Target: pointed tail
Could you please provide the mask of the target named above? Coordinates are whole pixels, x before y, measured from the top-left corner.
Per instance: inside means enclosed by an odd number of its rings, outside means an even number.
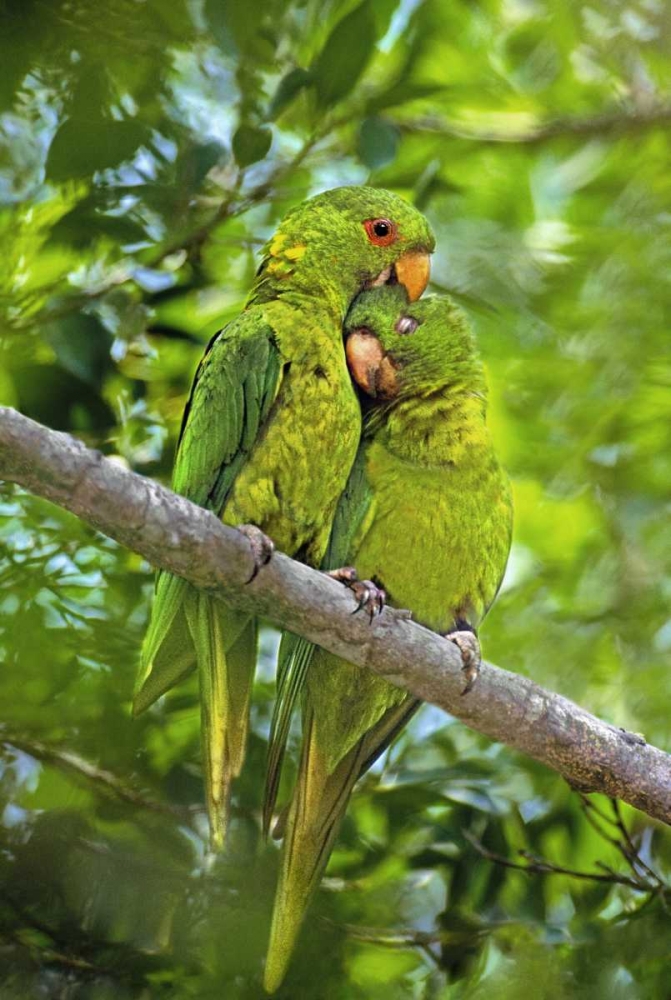
[[[279,881],[275,901],[264,978],[264,989],[271,994],[277,990],[284,978],[309,902],[325,868],[354,784],[359,774],[358,747],[351,751],[329,775],[325,757],[321,755],[311,721],[305,731],[303,752],[297,783],[288,816]]]
[[[187,621],[196,652],[200,683],[202,753],[206,795],[212,849],[218,852],[223,846],[228,825],[231,784],[240,773],[245,755],[249,723],[249,706],[256,658],[257,622],[233,611],[214,598],[194,590],[189,595],[185,604]]]
[[[325,870],[354,786],[360,776],[386,748],[417,708],[417,701],[408,697],[389,708],[379,720],[329,772],[329,757],[320,747],[314,717],[308,715],[304,723],[303,749],[297,781],[287,818],[279,880],[277,888],[264,976],[264,988],[270,995],[278,989],[284,978],[311,898]]]

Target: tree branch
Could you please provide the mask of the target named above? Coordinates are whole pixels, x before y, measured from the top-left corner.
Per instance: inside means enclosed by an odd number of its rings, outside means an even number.
[[[560,866],[537,857],[524,850],[517,851],[526,860],[518,862],[492,851],[467,830],[462,830],[463,835],[480,856],[503,867],[521,871],[528,874],[541,875],[558,874],[581,880],[624,886],[638,892],[656,895],[667,895],[668,889],[661,880],[648,881],[638,875],[633,877],[608,869],[595,872],[579,870]]]
[[[249,544],[241,532],[221,524],[216,517],[156,483],[128,471],[65,434],[54,432],[8,408],[0,408],[0,476],[60,505],[155,564],[224,599],[233,606],[253,613],[303,636],[348,660],[373,670],[387,680],[444,709],[478,731],[547,764],[582,792],[600,792],[623,800],[671,825],[671,757],[638,736],[604,723],[564,697],[545,690],[528,679],[485,663],[474,691],[462,698],[463,680],[460,655],[453,644],[410,620],[407,612],[387,608],[373,623],[351,614],[354,600],[350,592],[334,581],[278,552],[248,585],[253,566]]]
[[[402,131],[417,131],[441,134],[449,137],[486,144],[501,143],[535,145],[557,137],[578,137],[582,138],[609,137],[636,133],[649,129],[668,126],[671,121],[671,104],[659,101],[647,107],[619,107],[600,113],[584,116],[565,116],[540,122],[525,129],[502,126],[483,129],[468,123],[429,115],[410,119],[400,123]]]
[[[56,746],[51,746],[40,741],[26,738],[4,730],[0,725],[0,747],[18,750],[38,760],[85,779],[101,791],[133,806],[183,819],[189,819],[199,807],[180,806],[150,798],[125,783],[113,773],[97,766],[75,753]]]

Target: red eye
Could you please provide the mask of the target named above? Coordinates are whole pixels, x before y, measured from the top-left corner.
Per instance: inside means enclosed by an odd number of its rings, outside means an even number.
[[[374,245],[386,247],[395,241],[397,237],[397,227],[391,220],[383,218],[365,220],[363,224],[366,231],[368,238]]]

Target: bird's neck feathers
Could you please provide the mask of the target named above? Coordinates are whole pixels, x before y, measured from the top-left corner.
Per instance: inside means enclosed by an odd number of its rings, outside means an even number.
[[[279,299],[299,309],[314,311],[315,303],[333,315],[339,325],[342,321],[351,301],[359,290],[355,276],[347,280],[347,269],[338,267],[335,260],[329,260],[328,256],[315,252],[316,248],[289,227],[278,231],[266,246],[247,304],[251,305]]]
[[[490,448],[489,433],[486,424],[486,385],[481,361],[476,357],[459,371],[455,370],[452,380],[423,389],[415,388],[411,396],[401,396],[390,404],[372,409],[367,421],[367,432],[375,435],[392,454],[417,464],[429,467],[463,464],[476,451]]]

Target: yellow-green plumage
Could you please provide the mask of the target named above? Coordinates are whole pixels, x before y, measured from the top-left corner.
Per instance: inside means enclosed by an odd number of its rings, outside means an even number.
[[[376,335],[392,361],[399,392],[393,398],[371,404],[365,431],[349,484],[337,512],[327,558],[329,565],[354,563],[361,578],[373,579],[386,589],[390,605],[412,609],[414,620],[445,634],[463,621],[477,627],[497,593],[506,564],[511,538],[511,503],[507,480],[496,459],[485,422],[485,387],[483,369],[464,316],[447,298],[431,298],[408,306],[402,289],[382,288],[360,296],[347,319],[348,330],[366,328]],[[309,899],[325,867],[356,779],[385,749],[417,707],[416,699],[368,671],[317,648],[310,659],[305,642],[288,640],[295,656],[283,669],[274,731],[276,742],[286,733],[286,716],[299,689],[303,687],[303,743],[298,778],[286,820],[284,845],[265,974],[266,989],[272,993],[283,979]],[[406,314],[420,322],[413,333],[397,333],[396,322]],[[272,804],[278,776],[270,774],[269,793]],[[281,761],[281,747],[274,746],[272,760]]]
[[[426,222],[416,210],[391,193],[368,188],[342,188],[320,195],[291,211],[267,246],[245,311],[213,339],[198,369],[184,418],[173,478],[173,489],[216,513],[228,524],[253,524],[269,536],[280,550],[318,566],[326,548],[336,503],[345,485],[360,435],[360,408],[348,374],[342,343],[342,321],[354,296],[409,251],[429,253],[434,243]],[[249,701],[256,657],[256,622],[167,574],[159,574],[151,619],[144,645],[134,711],[141,712],[198,665],[200,679],[203,758],[213,847],[220,847],[224,838],[231,783],[242,767],[247,734]],[[381,216],[394,220],[398,236],[393,245],[382,247],[371,244],[363,222]]]

